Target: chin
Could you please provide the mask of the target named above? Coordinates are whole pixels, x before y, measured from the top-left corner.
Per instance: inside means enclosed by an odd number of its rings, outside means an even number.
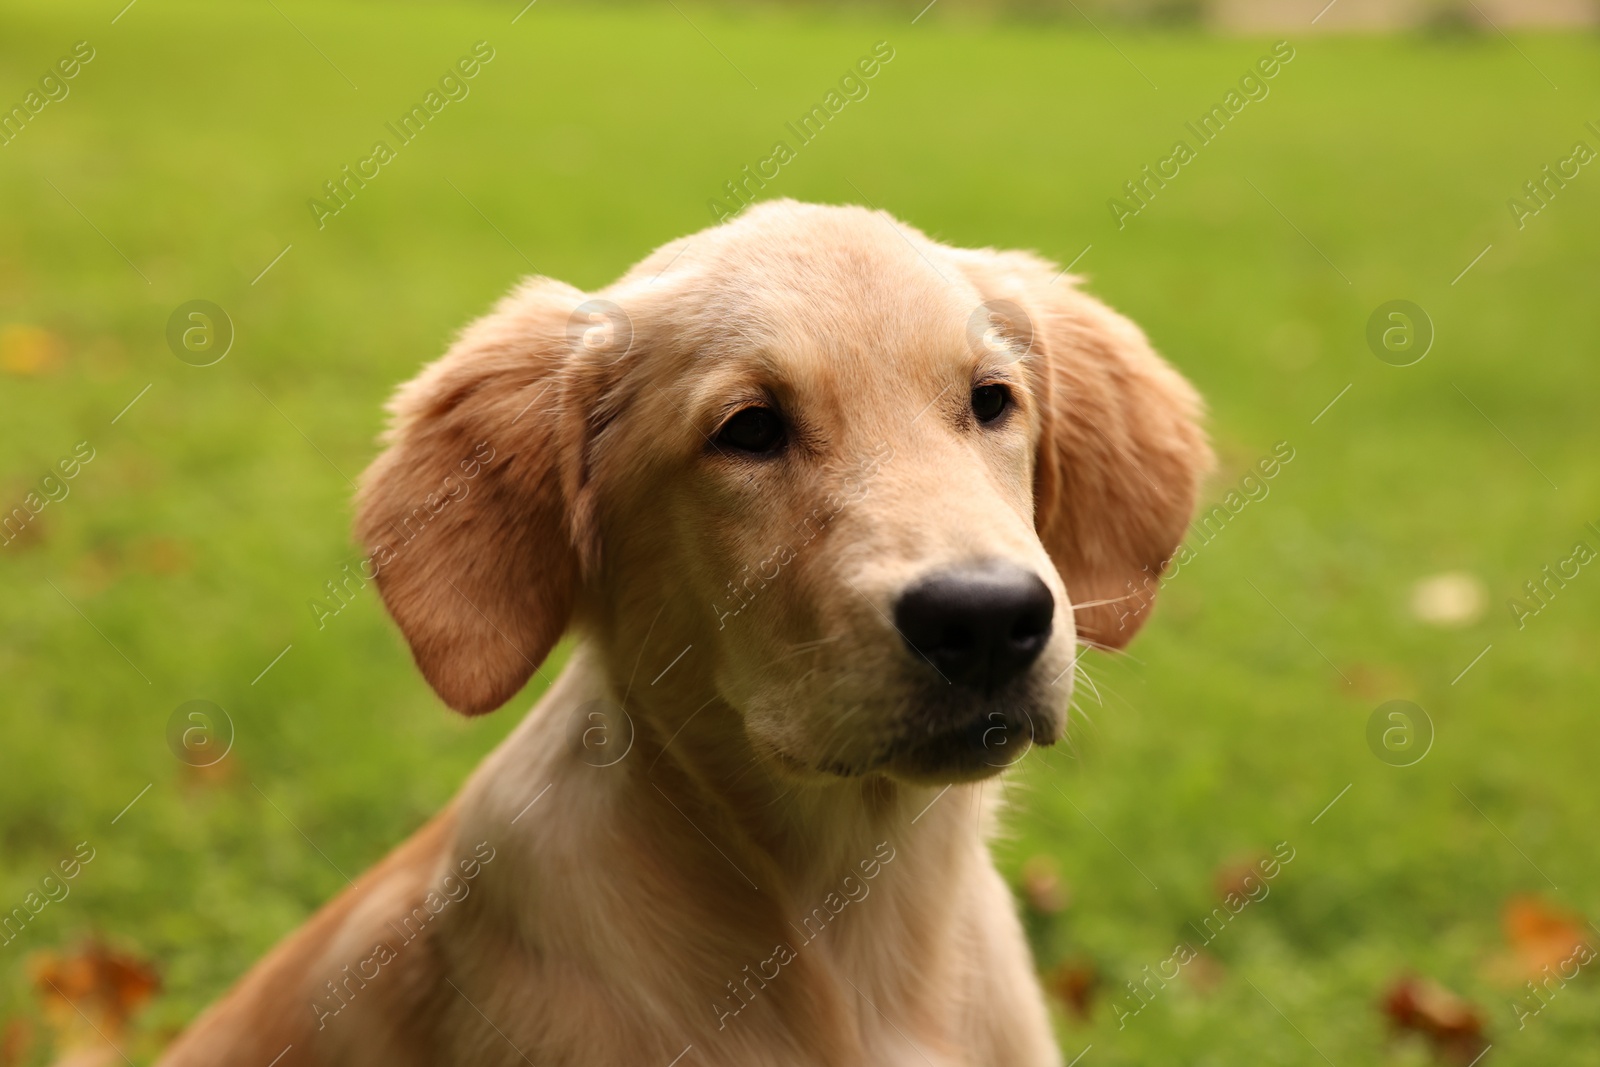
[[[1059,733],[1058,717],[1055,711],[1035,709],[1013,702],[991,702],[958,718],[940,717],[937,725],[914,728],[893,747],[883,768],[894,778],[916,785],[943,785],[986,780],[1018,764],[1035,745],[1053,745]]]
[[[878,774],[909,785],[940,786],[985,780],[1019,764],[1035,745],[1051,746],[1059,739],[1064,723],[1064,713],[1028,686],[986,698],[954,695],[943,689],[924,692],[885,715],[895,724],[870,747],[826,760],[798,758],[790,752],[780,761],[790,771],[802,767],[824,777],[855,779]]]

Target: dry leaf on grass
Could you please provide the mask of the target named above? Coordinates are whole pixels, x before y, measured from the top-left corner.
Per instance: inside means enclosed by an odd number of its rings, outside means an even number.
[[[57,1048],[103,1047],[105,1040],[115,1041],[125,1034],[132,1016],[159,990],[159,979],[151,964],[133,955],[116,951],[97,939],[90,939],[75,953],[40,952],[30,959],[30,971],[35,991],[43,1003],[45,1019],[56,1039]]]
[[[1091,960],[1073,959],[1062,962],[1046,974],[1044,983],[1049,992],[1062,1002],[1078,1020],[1089,1019],[1093,995],[1098,982],[1098,972]]]
[[[1055,863],[1049,856],[1035,855],[1023,863],[1020,874],[1020,895],[1028,908],[1039,915],[1050,916],[1060,913],[1068,906],[1069,898],[1067,887],[1060,877]]]
[[[180,769],[181,785],[188,791],[223,788],[236,784],[239,778],[239,758],[236,753],[230,752],[214,763],[197,765],[184,763]]]
[[[1532,979],[1541,978],[1547,969],[1559,970],[1577,957],[1593,954],[1593,941],[1581,918],[1557,909],[1534,896],[1514,896],[1507,901],[1502,915],[1506,938],[1515,956],[1517,969],[1522,976]]]
[[[64,342],[48,330],[30,324],[14,323],[0,328],[0,371],[17,376],[38,376],[51,372],[63,362],[66,350]]]
[[[141,570],[158,575],[170,575],[188,573],[193,567],[193,550],[188,542],[170,537],[154,537],[135,543],[132,553],[136,564]]]
[[[1264,882],[1263,871],[1272,858],[1266,853],[1259,851],[1238,857],[1218,867],[1213,874],[1213,885],[1218,898],[1225,901],[1231,896],[1242,899],[1257,897],[1255,892]]]
[[[1474,1005],[1434,981],[1405,975],[1392,984],[1381,1003],[1383,1011],[1397,1029],[1421,1034],[1429,1039],[1436,1054],[1443,1058],[1470,1065],[1490,1044],[1484,1034],[1482,1015]]]
[[[0,1032],[0,1067],[17,1067],[28,1060],[28,1055],[34,1043],[34,1028],[32,1023],[25,1019],[18,1018],[8,1021]]]
[[[1195,992],[1203,996],[1208,996],[1216,991],[1227,977],[1227,969],[1214,955],[1199,950],[1188,963],[1184,964],[1182,974]]]

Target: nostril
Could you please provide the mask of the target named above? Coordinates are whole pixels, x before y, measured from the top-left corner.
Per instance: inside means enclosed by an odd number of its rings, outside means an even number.
[[[943,653],[963,653],[971,650],[977,644],[975,636],[969,627],[957,625],[947,625],[941,629],[933,650]]]
[[[1051,613],[1047,611],[1036,610],[1019,615],[1012,627],[1009,636],[1013,642],[1023,642],[1032,641],[1048,635],[1052,627]]]

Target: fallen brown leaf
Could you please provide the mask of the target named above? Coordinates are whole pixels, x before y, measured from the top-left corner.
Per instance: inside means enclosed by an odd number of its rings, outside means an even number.
[[[26,1061],[33,1044],[35,1036],[33,1024],[28,1019],[16,1018],[7,1022],[0,1034],[0,1067],[16,1067]]]
[[[214,763],[202,765],[183,764],[181,771],[183,786],[190,789],[205,789],[226,787],[234,784],[239,776],[239,761],[236,753],[230,752]]]
[[[1086,1021],[1089,1017],[1095,988],[1098,984],[1098,971],[1092,962],[1084,959],[1070,959],[1059,964],[1045,976],[1045,987],[1065,1005],[1077,1019]]]
[[[1591,943],[1581,918],[1557,909],[1536,897],[1523,895],[1510,898],[1503,909],[1503,924],[1506,938],[1516,956],[1518,966],[1529,979],[1537,979],[1548,969],[1557,969],[1580,952],[1583,946]]]
[[[1193,989],[1201,995],[1209,995],[1219,987],[1228,973],[1223,964],[1214,955],[1199,950],[1189,962],[1183,965],[1182,973]]]
[[[1253,889],[1259,887],[1265,880],[1262,873],[1262,864],[1270,861],[1271,857],[1266,852],[1256,852],[1237,857],[1217,868],[1213,875],[1213,885],[1218,898],[1225,900],[1232,894],[1240,898],[1251,898]]]
[[[159,978],[151,965],[138,957],[116,951],[98,939],[90,939],[75,953],[38,952],[30,961],[30,970],[36,993],[42,1000],[46,1018],[61,1045],[76,1046],[84,1025],[113,1041],[126,1031],[132,1016],[159,990]]]
[[[1437,1055],[1470,1065],[1490,1044],[1484,1035],[1482,1018],[1477,1008],[1456,994],[1431,980],[1403,975],[1391,985],[1382,1002],[1383,1011],[1397,1029],[1421,1034],[1429,1039]]]
[[[193,554],[187,542],[167,537],[156,537],[136,544],[134,554],[138,566],[145,571],[165,575],[184,573],[193,568]]]
[[[1347,684],[1341,679],[1335,679],[1342,691],[1352,691],[1363,700],[1369,701],[1386,699],[1398,692],[1406,692],[1414,688],[1406,675],[1386,665],[1365,663],[1357,661],[1347,668],[1350,680]]]
[[[1046,855],[1035,855],[1024,862],[1020,874],[1020,892],[1025,905],[1035,913],[1046,916],[1058,914],[1066,908],[1069,902],[1069,894],[1054,861]]]

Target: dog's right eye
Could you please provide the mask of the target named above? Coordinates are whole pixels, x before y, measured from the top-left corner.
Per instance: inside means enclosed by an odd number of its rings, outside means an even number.
[[[785,436],[783,422],[776,412],[769,408],[756,406],[743,409],[736,413],[724,423],[715,440],[715,444],[720,448],[755,454],[773,453],[784,444]]]

